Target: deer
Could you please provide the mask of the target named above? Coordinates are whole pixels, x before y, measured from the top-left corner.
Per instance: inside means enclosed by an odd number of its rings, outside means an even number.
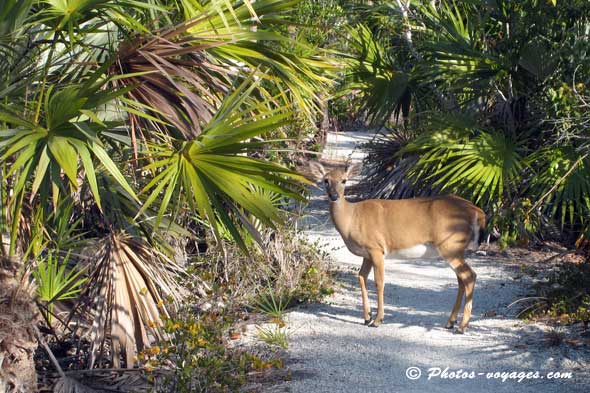
[[[317,182],[322,180],[329,200],[329,210],[332,221],[349,251],[353,254],[364,258],[358,276],[361,290],[364,324],[371,327],[378,327],[384,320],[384,258],[396,258],[401,259],[441,257],[448,262],[457,277],[458,285],[458,293],[450,316],[445,326],[446,329],[454,329],[455,334],[464,334],[471,318],[473,295],[477,274],[466,262],[465,255],[467,250],[477,251],[480,229],[485,228],[486,220],[484,212],[468,200],[452,195],[393,200],[369,199],[356,202],[348,202],[345,197],[345,188],[347,180],[359,174],[362,166],[356,164],[327,171],[320,162],[310,161],[309,168],[312,176]],[[373,269],[377,295],[377,315],[373,320],[366,285],[369,273]],[[461,323],[456,327],[458,312],[464,298],[465,301]]]

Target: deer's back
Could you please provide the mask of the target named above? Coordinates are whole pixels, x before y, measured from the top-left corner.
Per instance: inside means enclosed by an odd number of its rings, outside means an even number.
[[[402,257],[417,257],[432,256],[433,250],[440,252],[462,252],[473,237],[478,218],[483,212],[469,201],[455,196],[440,196],[434,197],[393,200],[367,200],[351,204],[354,206],[347,233],[343,233],[343,238],[348,247],[354,254],[361,255],[357,252],[361,249],[381,249],[386,254],[398,254]]]

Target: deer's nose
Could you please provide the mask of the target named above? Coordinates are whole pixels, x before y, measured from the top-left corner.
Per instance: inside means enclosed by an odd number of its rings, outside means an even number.
[[[338,198],[338,194],[333,193],[329,193],[329,198],[333,201],[334,201],[338,200],[339,196]]]

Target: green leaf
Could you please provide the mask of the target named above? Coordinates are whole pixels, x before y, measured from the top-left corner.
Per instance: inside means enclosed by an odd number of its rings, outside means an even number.
[[[34,200],[33,199],[37,192],[39,187],[43,180],[45,180],[45,175],[50,162],[49,156],[47,152],[47,147],[43,147],[38,163],[36,170],[35,175],[31,189],[31,195],[30,200]]]
[[[53,135],[48,138],[47,145],[53,157],[64,171],[74,189],[78,188],[77,178],[78,172],[78,156],[73,146],[69,143],[68,138]]]
[[[138,199],[135,193],[115,164],[104,149],[99,145],[95,142],[91,142],[89,146],[90,149],[106,169],[126,192],[130,195],[133,199],[138,200]]]

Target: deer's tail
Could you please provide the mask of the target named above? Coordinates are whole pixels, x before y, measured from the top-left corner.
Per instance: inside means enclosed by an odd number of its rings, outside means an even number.
[[[486,220],[485,213],[479,208],[475,207],[473,210],[474,214],[472,222],[472,240],[467,248],[474,251],[477,250],[479,245],[481,241],[485,236]]]

